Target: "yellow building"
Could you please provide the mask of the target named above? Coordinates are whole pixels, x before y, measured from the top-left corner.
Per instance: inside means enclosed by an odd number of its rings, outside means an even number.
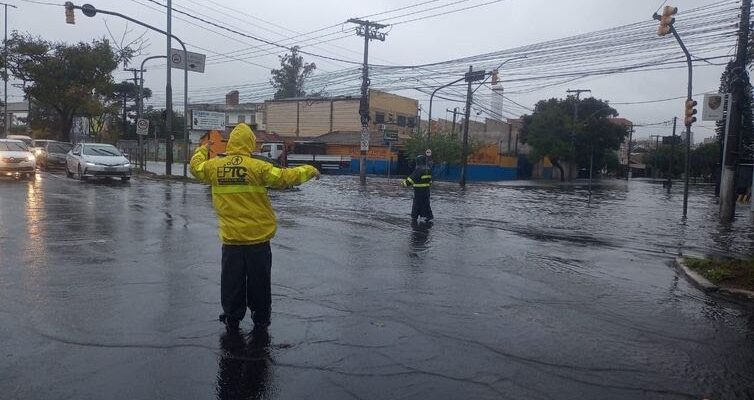
[[[306,138],[313,138],[332,132],[361,132],[361,126],[359,113],[360,97],[356,96],[338,96],[325,98],[302,98],[271,100],[265,102],[266,114],[266,130],[285,137]],[[418,101],[410,98],[375,90],[370,90],[370,132],[376,132],[384,130],[398,133],[400,137],[407,137],[415,127],[418,110]]]

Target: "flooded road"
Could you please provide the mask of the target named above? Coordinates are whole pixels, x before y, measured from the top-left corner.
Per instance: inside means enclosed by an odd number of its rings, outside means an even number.
[[[433,188],[434,224],[412,224],[409,217],[411,193],[393,181],[370,179],[368,188],[360,190],[354,177],[325,177],[300,189],[272,193],[280,228],[273,242],[273,315],[269,335],[228,336],[218,321],[220,247],[208,188],[197,184],[135,179],[130,183],[84,183],[43,173],[32,183],[0,180],[0,399],[156,399],[298,399],[306,397],[333,399],[652,399],[754,399],[754,315],[751,307],[700,293],[669,265],[678,253],[698,255],[752,255],[754,232],[748,210],[741,209],[733,226],[718,225],[712,187],[692,187],[688,221],[681,221],[682,188],[679,184],[669,195],[661,186],[639,181],[608,181],[598,186],[590,204],[585,186],[523,182],[471,185],[465,192],[448,183]],[[249,332],[248,318],[241,327]]]

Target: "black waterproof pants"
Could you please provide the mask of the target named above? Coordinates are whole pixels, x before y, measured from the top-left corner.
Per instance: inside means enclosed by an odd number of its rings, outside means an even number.
[[[429,220],[433,219],[433,215],[430,204],[430,188],[414,188],[414,196],[412,210],[411,215],[412,219],[416,219],[419,217],[423,217]]]
[[[244,318],[247,305],[250,311],[255,324],[269,324],[271,312],[271,251],[269,242],[252,245],[222,245],[221,301],[224,317],[240,321]]]

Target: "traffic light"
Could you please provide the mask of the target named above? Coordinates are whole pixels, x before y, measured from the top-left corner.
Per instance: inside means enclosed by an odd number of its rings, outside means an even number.
[[[678,11],[677,7],[664,6],[662,15],[657,18],[660,22],[660,26],[658,29],[658,36],[664,36],[671,32],[671,26],[674,24],[675,20],[674,16]]]
[[[491,75],[491,82],[493,86],[498,84],[499,82],[499,72],[498,70],[494,70]]]
[[[685,103],[685,125],[690,126],[698,120],[695,116],[697,113],[696,107],[698,103],[694,100],[687,100]]]
[[[72,2],[68,1],[65,4],[65,11],[66,23],[69,24],[75,24],[74,4]]]

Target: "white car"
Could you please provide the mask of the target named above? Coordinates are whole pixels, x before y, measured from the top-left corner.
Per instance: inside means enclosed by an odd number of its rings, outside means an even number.
[[[27,146],[23,141],[8,139],[0,139],[0,175],[17,177],[24,176],[30,179],[35,176],[36,161],[35,157],[29,150]]]
[[[66,155],[66,173],[68,177],[76,177],[81,180],[85,180],[90,177],[106,177],[121,178],[122,181],[129,181],[131,174],[131,165],[128,159],[115,147],[109,144],[89,143],[79,143]]]

